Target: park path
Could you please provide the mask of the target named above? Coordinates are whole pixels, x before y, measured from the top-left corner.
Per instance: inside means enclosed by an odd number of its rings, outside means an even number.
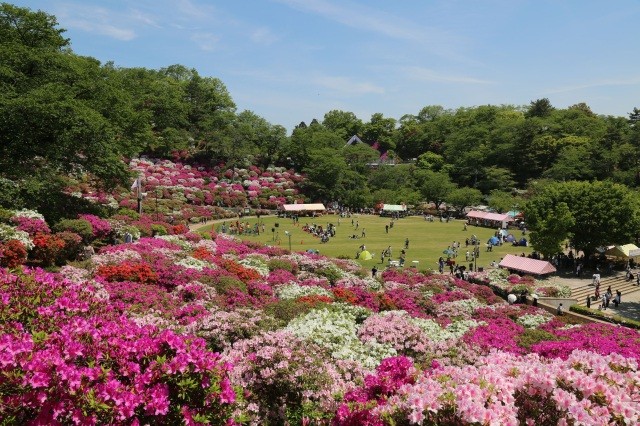
[[[203,227],[210,225],[213,227],[214,224],[226,222],[233,222],[237,220],[254,219],[257,217],[255,216],[244,216],[240,218],[236,217],[232,218],[209,220],[203,223],[189,224],[189,230],[194,232]],[[273,217],[277,215],[261,215],[261,218],[266,217]]]
[[[636,320],[640,320],[640,288],[628,282],[624,278],[624,273],[620,272],[610,276],[602,277],[600,290],[601,294],[606,291],[606,288],[611,285],[614,296],[616,290],[620,289],[622,293],[622,303],[616,308],[612,302],[607,309],[602,312],[606,315],[613,316],[617,315]],[[579,305],[586,306],[586,294],[593,294],[595,287],[591,285],[593,279],[591,275],[586,274],[581,277],[560,277],[558,276],[550,278],[556,282],[564,284],[570,287],[572,291],[572,297],[576,299]],[[599,302],[593,302],[590,308],[596,308]]]

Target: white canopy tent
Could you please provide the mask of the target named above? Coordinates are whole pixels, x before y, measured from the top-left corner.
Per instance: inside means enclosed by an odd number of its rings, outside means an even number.
[[[326,210],[325,206],[321,203],[313,203],[309,204],[283,204],[280,210],[287,214],[306,214],[308,215],[323,214]]]
[[[405,204],[383,204],[382,208],[380,212],[381,216],[390,216],[396,214],[401,216],[405,216],[407,213],[407,208]]]

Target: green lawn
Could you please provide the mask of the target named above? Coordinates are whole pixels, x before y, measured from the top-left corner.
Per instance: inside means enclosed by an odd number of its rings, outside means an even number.
[[[350,218],[339,218],[334,215],[326,215],[318,218],[300,217],[299,226],[294,226],[292,219],[286,219],[273,217],[261,218],[259,223],[264,223],[266,232],[259,235],[242,235],[241,239],[289,248],[289,240],[293,251],[304,251],[308,249],[316,249],[322,254],[330,257],[347,256],[353,260],[360,244],[365,244],[367,249],[373,254],[373,259],[368,261],[358,260],[364,267],[371,268],[376,264],[380,270],[380,253],[390,245],[393,259],[398,259],[407,237],[410,241],[406,256],[405,267],[413,266],[413,261],[418,261],[417,268],[422,269],[437,269],[437,261],[440,256],[447,257],[442,252],[455,241],[461,241],[457,263],[469,266],[465,259],[465,239],[475,234],[481,242],[480,255],[477,260],[477,267],[488,267],[493,259],[497,262],[506,254],[531,254],[531,247],[514,247],[510,243],[493,248],[493,252],[486,252],[486,243],[497,229],[471,226],[464,232],[464,221],[454,220],[448,223],[442,223],[438,221],[428,222],[419,216],[403,218],[395,221],[393,228],[389,228],[389,234],[385,233],[385,225],[390,224],[390,218],[368,215],[354,215]],[[302,230],[305,223],[326,226],[330,223],[335,224],[337,231],[336,236],[323,245],[317,238]],[[213,225],[219,231],[221,223],[203,226],[199,231],[209,231]],[[354,240],[347,238],[355,233],[360,238],[363,227],[366,231],[366,237]],[[252,225],[258,221],[254,216],[241,220]],[[521,231],[513,228],[512,232],[517,240],[521,238]],[[359,228],[355,231],[355,225],[351,225],[351,219],[359,222]],[[290,239],[284,232],[290,232]],[[236,221],[228,220],[227,225]]]

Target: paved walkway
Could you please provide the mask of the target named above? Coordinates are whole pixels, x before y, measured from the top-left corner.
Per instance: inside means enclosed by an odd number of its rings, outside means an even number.
[[[603,312],[610,315],[617,315],[636,320],[640,320],[640,287],[633,286],[632,290],[622,291],[622,302],[616,309],[613,303],[610,303],[609,308]],[[564,284],[577,292],[592,283],[592,277],[590,274],[587,278],[586,274],[580,278],[565,274],[548,278],[552,281]],[[596,309],[600,302],[593,301],[591,307]],[[600,293],[606,292],[606,287],[601,285]],[[613,275],[624,277],[624,271]],[[612,291],[615,296],[616,289],[615,285],[612,285]],[[592,292],[596,289],[591,285]],[[606,275],[601,278],[607,278]]]
[[[205,226],[212,226],[208,229],[212,229],[215,224],[220,223],[226,222],[233,223],[238,220],[242,222],[243,221],[249,219],[256,219],[256,216],[244,216],[241,218],[236,217],[231,218],[227,218],[221,219],[209,220],[203,223],[188,224],[190,231],[196,231],[201,228]],[[274,217],[277,215],[261,215],[260,218],[270,217]]]

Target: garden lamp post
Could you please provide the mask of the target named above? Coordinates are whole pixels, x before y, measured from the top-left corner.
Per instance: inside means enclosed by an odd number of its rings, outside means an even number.
[[[289,231],[285,231],[285,235],[289,236],[288,237],[289,249],[289,251],[292,251],[291,238],[291,233]]]

